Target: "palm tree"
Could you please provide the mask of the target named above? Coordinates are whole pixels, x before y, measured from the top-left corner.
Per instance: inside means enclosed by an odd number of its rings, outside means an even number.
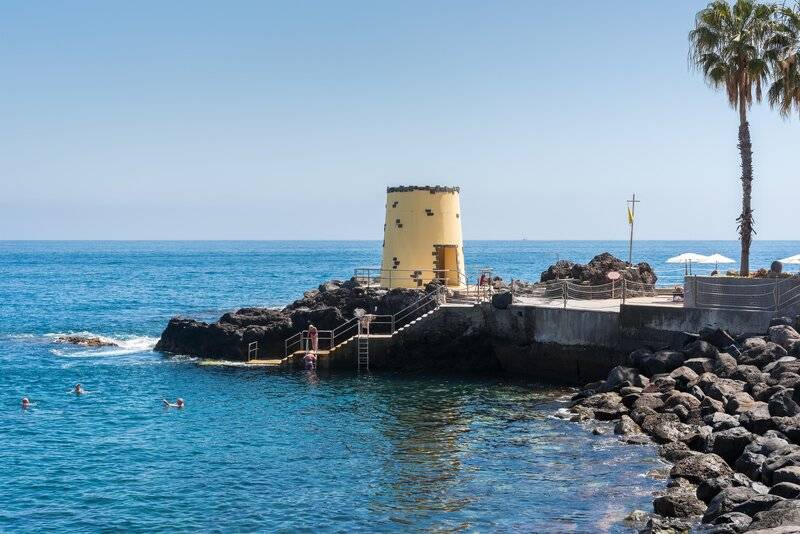
[[[749,254],[753,230],[753,213],[751,202],[753,174],[752,163],[752,148],[747,113],[754,99],[759,103],[762,98],[762,87],[767,83],[770,73],[768,42],[774,29],[774,7],[751,0],[736,0],[733,5],[723,0],[714,0],[696,15],[695,28],[688,34],[691,43],[690,60],[691,65],[702,72],[707,83],[713,88],[725,90],[729,103],[739,114],[738,148],[741,156],[742,211],[737,219],[741,245],[740,275],[749,276]]]
[[[775,31],[770,41],[773,82],[768,91],[768,98],[771,106],[778,109],[781,115],[786,119],[795,108],[800,114],[800,1],[794,9],[783,6],[777,9]]]

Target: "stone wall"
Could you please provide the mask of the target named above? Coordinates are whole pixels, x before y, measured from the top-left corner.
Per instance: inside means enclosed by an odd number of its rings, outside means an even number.
[[[686,341],[685,332],[696,333],[706,326],[719,327],[735,335],[741,335],[766,331],[772,314],[760,312],[639,305],[623,305],[620,312],[553,308],[514,304],[505,309],[498,309],[486,303],[479,305],[447,305],[418,323],[390,338],[371,340],[370,361],[372,369],[441,369],[471,371],[498,371],[527,375],[544,380],[579,384],[604,378],[613,367],[624,363],[624,355],[635,349],[646,347],[655,350],[673,347]],[[337,352],[329,365],[333,368],[355,368],[355,342],[345,350]]]

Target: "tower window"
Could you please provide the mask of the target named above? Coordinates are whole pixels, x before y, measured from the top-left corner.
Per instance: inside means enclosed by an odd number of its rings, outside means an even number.
[[[399,203],[398,201],[394,201],[392,205],[392,208],[396,208],[397,207]]]

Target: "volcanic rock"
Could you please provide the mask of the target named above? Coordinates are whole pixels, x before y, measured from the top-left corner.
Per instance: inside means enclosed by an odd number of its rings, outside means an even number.
[[[69,335],[60,335],[55,337],[54,341],[58,343],[71,344],[87,347],[94,347],[117,346],[117,343],[109,340],[95,336],[76,334],[71,334]]]
[[[734,473],[731,469],[720,456],[713,454],[697,454],[685,458],[675,463],[669,474],[673,477],[682,477],[698,484],[707,479],[722,476],[730,477]]]
[[[602,285],[608,283],[607,275],[611,272],[619,272],[625,280],[652,285],[658,280],[649,264],[643,262],[631,267],[625,262],[606,252],[595,256],[588,264],[582,265],[561,259],[541,274],[540,281],[545,282],[562,279],[573,279],[580,282],[586,282],[590,285]]]
[[[706,508],[705,504],[696,497],[694,487],[690,487],[672,488],[664,495],[657,497],[653,502],[655,512],[663,516],[684,518],[702,514]]]

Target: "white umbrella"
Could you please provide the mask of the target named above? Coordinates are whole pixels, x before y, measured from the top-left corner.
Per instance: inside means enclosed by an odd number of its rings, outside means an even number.
[[[670,258],[665,261],[668,263],[685,263],[685,273],[688,274],[691,272],[691,262],[704,262],[707,258],[707,256],[695,253],[687,252],[674,257]]]
[[[726,257],[718,253],[716,253],[706,257],[705,261],[698,261],[698,263],[715,263],[715,270],[718,270],[718,265],[721,263],[736,263],[736,260]]]
[[[668,263],[677,263],[694,262],[698,263],[703,262],[709,257],[699,254],[695,253],[687,252],[674,257],[670,258],[665,261]]]

